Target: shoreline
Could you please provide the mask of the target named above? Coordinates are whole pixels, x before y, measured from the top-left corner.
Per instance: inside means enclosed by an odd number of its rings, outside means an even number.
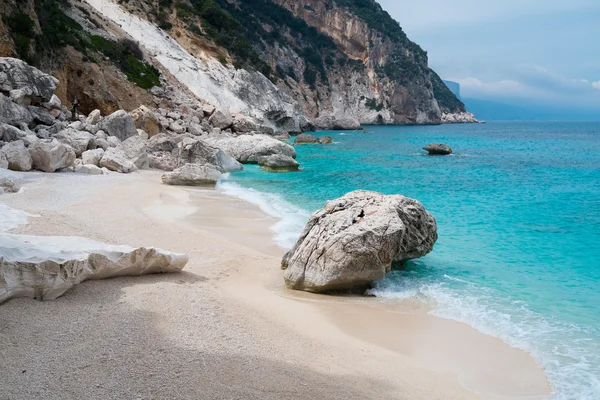
[[[367,398],[515,398],[547,398],[550,390],[546,377],[530,355],[464,324],[429,315],[423,305],[412,302],[387,302],[370,298],[327,297],[284,290],[278,263],[284,251],[274,243],[270,226],[277,221],[250,203],[214,190],[181,189],[161,185],[158,173],[146,171],[128,176],[113,174],[99,178],[71,174],[35,175],[23,193],[2,197],[4,204],[43,216],[29,219],[29,224],[18,229],[20,233],[82,236],[114,244],[154,246],[190,254],[190,263],[181,274],[116,279],[83,283],[55,301],[42,303],[27,299],[14,299],[0,306],[0,318],[9,320],[26,310],[35,314],[45,311],[67,309],[79,301],[97,307],[106,290],[116,289],[126,308],[162,316],[154,321],[167,339],[175,335],[177,346],[197,350],[207,347],[252,358],[263,353],[291,365],[308,367],[309,381],[320,382],[321,377],[312,375],[316,371],[331,375],[313,395],[336,398],[344,393]],[[197,318],[215,320],[219,328],[209,332],[198,327],[186,306],[203,298],[214,300],[223,316],[214,309]],[[21,321],[21,325],[8,328],[6,335],[14,342],[23,329],[39,326],[37,321]],[[277,370],[269,368],[267,387],[277,385]],[[7,364],[19,363],[11,355],[28,359],[30,355],[10,350]],[[331,376],[353,376],[339,385],[329,382]],[[289,398],[307,398],[304,385]],[[248,385],[247,369],[235,375]],[[178,329],[189,333],[182,337],[175,333]],[[230,393],[224,388],[217,388],[215,393]],[[69,321],[60,316],[53,324]],[[86,331],[91,327],[85,323],[80,328]],[[204,343],[208,337],[214,341],[209,345]],[[238,335],[228,335],[229,331],[238,331]],[[202,303],[201,308],[212,307]]]

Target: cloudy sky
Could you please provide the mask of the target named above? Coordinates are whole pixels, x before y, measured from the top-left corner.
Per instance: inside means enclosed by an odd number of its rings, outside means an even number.
[[[460,83],[463,97],[491,99],[524,104],[530,103],[547,104],[556,107],[582,107],[600,110],[600,0],[379,0],[380,4],[399,22],[410,37],[428,51],[431,66],[443,77]]]

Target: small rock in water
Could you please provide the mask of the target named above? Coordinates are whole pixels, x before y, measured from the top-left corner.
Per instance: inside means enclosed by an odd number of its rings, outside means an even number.
[[[452,154],[452,149],[448,146],[444,144],[430,144],[422,149],[426,150],[429,154],[430,155],[448,155]]]

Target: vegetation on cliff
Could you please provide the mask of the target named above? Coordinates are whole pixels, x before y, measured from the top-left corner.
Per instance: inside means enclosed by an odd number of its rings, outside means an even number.
[[[129,40],[112,41],[99,36],[90,35],[72,18],[67,15],[63,10],[72,7],[71,3],[67,0],[35,0],[35,12],[41,31],[36,33],[34,20],[26,13],[19,10],[4,16],[3,20],[8,27],[15,46],[18,57],[35,66],[39,66],[43,61],[52,63],[61,57],[60,50],[69,45],[81,53],[87,61],[98,61],[103,56],[107,57],[118,66],[128,79],[143,88],[147,89],[153,86],[160,86],[160,74],[158,70],[144,60],[143,53],[135,43]]]

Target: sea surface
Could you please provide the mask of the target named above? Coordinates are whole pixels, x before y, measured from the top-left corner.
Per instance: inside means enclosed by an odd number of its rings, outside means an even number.
[[[553,400],[600,400],[600,123],[563,123],[559,122],[505,123],[496,122],[483,125],[455,125],[412,127],[365,127],[366,132],[320,132],[334,137],[334,145],[306,145],[296,147],[302,171],[295,173],[269,173],[250,165],[242,172],[231,175],[221,186],[226,193],[249,200],[280,220],[273,228],[276,240],[282,247],[291,247],[312,211],[321,208],[327,199],[333,199],[355,189],[371,189],[387,194],[400,194],[420,200],[438,220],[439,239],[433,252],[424,258],[410,262],[406,269],[393,271],[371,291],[377,296],[394,299],[416,298],[434,304],[433,314],[467,323],[484,333],[498,337],[513,346],[530,352],[545,369],[553,388]],[[427,143],[450,144],[456,154],[446,157],[426,156],[421,148]]]

